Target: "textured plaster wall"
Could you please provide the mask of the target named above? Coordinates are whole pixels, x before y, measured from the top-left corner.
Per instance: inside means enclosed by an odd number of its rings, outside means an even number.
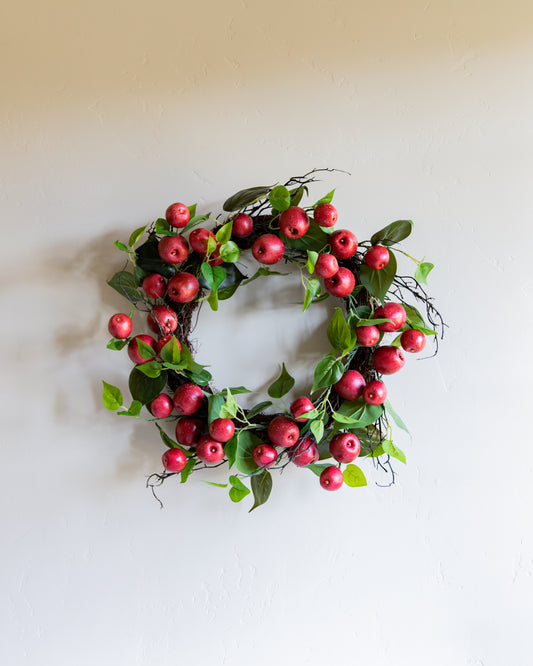
[[[0,662],[10,666],[224,664],[366,664],[374,666],[525,666],[532,663],[529,647],[533,588],[531,407],[531,280],[533,7],[530,2],[379,0],[373,3],[340,1],[84,2],[29,1],[4,8],[1,39],[0,178],[2,337],[1,447],[2,585]],[[278,479],[269,505],[248,516],[246,505],[233,506],[221,491],[193,479],[187,487],[164,486],[162,511],[143,487],[145,476],[159,466],[161,447],[148,424],[122,422],[100,406],[100,378],[123,385],[130,362],[105,350],[106,321],[123,303],[104,283],[121,261],[111,242],[162,213],[170,202],[182,199],[213,211],[237,188],[282,180],[315,166],[336,166],[353,175],[329,177],[315,191],[318,196],[335,185],[342,223],[363,239],[388,221],[409,216],[416,224],[409,250],[437,264],[429,284],[451,328],[438,359],[409,365],[390,381],[391,400],[410,427],[414,439],[398,438],[410,462],[391,489],[378,488],[371,470],[368,488],[325,494],[309,472],[293,470]],[[285,359],[305,388],[310,364],[328,349],[322,325],[329,313],[326,307],[303,317],[288,303],[298,295],[288,282],[254,283],[238,302],[224,304],[217,316],[202,311],[198,332],[201,353],[223,384],[237,382],[264,388]]]

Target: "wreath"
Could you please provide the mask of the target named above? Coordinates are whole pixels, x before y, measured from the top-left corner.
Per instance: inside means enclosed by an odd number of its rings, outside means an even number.
[[[132,401],[126,408],[120,388],[103,381],[103,406],[125,416],[153,421],[166,448],[162,458],[164,470],[150,475],[146,483],[158,500],[154,488],[173,478],[184,484],[193,472],[227,464],[231,473],[226,484],[207,482],[228,489],[231,501],[238,502],[252,492],[254,501],[250,511],[267,502],[272,490],[272,472],[293,465],[311,470],[325,490],[337,490],[344,484],[354,488],[368,484],[363,469],[353,461],[365,460],[387,475],[385,486],[395,482],[392,458],[406,464],[405,453],[392,441],[392,423],[409,432],[389,402],[383,377],[401,370],[405,362],[404,352],[417,353],[425,348],[426,336],[433,338],[436,354],[445,324],[424,286],[434,264],[413,258],[397,246],[411,234],[413,224],[409,219],[392,222],[361,243],[349,229],[336,229],[338,214],[332,203],[335,189],[312,204],[302,204],[319,172],[332,169],[317,169],[279,185],[255,187],[239,191],[224,202],[223,213],[215,219],[179,202],[169,206],[164,217],[133,231],[127,244],[116,240],[115,246],[127,255],[128,263],[107,282],[131,303],[131,312],[114,314],[109,321],[109,350],[126,350],[134,365],[128,380]],[[252,392],[244,386],[217,388],[207,367],[197,362],[192,342],[193,316],[205,301],[214,310],[254,280],[281,274],[284,263],[292,264],[300,270],[303,287],[303,312],[330,297],[339,300],[326,331],[332,349],[315,365],[310,395],[296,398],[288,408],[275,403],[289,393],[296,382],[282,362],[279,377],[268,387],[268,398],[247,409],[239,404],[238,395]],[[395,252],[401,252],[415,262],[414,276],[398,275]],[[152,334],[132,334],[134,310],[143,311]],[[256,272],[247,276],[238,265],[242,252],[250,252],[258,263]]]

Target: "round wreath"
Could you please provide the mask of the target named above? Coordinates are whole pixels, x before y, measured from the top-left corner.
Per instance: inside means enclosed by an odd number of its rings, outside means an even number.
[[[292,177],[283,185],[252,187],[238,192],[223,203],[224,214],[215,219],[179,202],[168,206],[165,217],[134,231],[126,244],[116,240],[115,247],[127,254],[132,267],[118,272],[107,282],[130,302],[132,312],[114,314],[109,321],[110,350],[126,349],[135,366],[128,377],[132,403],[125,409],[121,389],[103,381],[103,404],[120,415],[139,418],[145,406],[167,449],[162,456],[164,471],[150,475],[146,484],[152,489],[173,477],[185,483],[192,472],[225,464],[233,471],[227,483],[212,485],[228,487],[231,500],[237,503],[253,491],[253,510],[267,501],[272,490],[272,472],[292,464],[312,470],[326,490],[367,485],[363,471],[353,460],[366,457],[394,483],[395,475],[390,458],[406,463],[405,454],[392,442],[391,421],[406,431],[401,418],[393,411],[382,376],[399,371],[405,362],[404,352],[419,352],[424,348],[427,336],[433,336],[436,351],[445,326],[423,285],[434,264],[417,260],[397,248],[416,263],[414,277],[398,275],[396,258],[392,248],[409,236],[414,224],[408,220],[395,221],[374,234],[369,241],[359,242],[349,229],[335,229],[338,215],[332,202],[334,190],[311,205],[301,205],[319,170],[315,169],[301,177]],[[215,310],[245,285],[258,278],[267,278],[282,261],[298,266],[304,288],[303,311],[331,296],[340,300],[326,331],[332,349],[315,367],[310,395],[297,398],[285,410],[267,399],[245,410],[235,396],[250,391],[243,386],[216,389],[209,372],[195,360],[190,338],[193,314],[205,300]],[[278,401],[292,389],[294,381],[283,363],[280,375],[267,390],[270,398]],[[142,333],[131,337],[133,310],[146,311],[148,326],[156,337]],[[241,253],[250,251],[260,267],[249,277],[238,268]],[[413,303],[423,305],[427,322]],[[175,438],[166,431],[171,423]]]

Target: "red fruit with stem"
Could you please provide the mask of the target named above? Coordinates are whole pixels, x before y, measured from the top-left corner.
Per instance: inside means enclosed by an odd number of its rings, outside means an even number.
[[[155,340],[152,336],[141,334],[134,337],[128,344],[128,355],[131,361],[137,365],[146,363],[154,359],[155,355],[148,359],[143,358],[140,354],[137,342],[139,340],[155,350]]]
[[[315,266],[314,273],[319,277],[325,279],[333,277],[337,273],[339,269],[339,265],[336,257],[331,254],[327,253],[323,253],[318,256]]]
[[[169,298],[175,302],[184,303],[193,301],[197,296],[199,289],[199,284],[197,279],[193,274],[186,272],[180,272],[169,280],[167,288],[167,294]]]
[[[215,464],[221,462],[224,457],[224,451],[223,444],[204,434],[199,440],[196,446],[196,454],[199,460],[207,464]]]
[[[286,248],[280,238],[272,234],[264,234],[255,240],[252,247],[252,253],[255,259],[260,263],[267,265],[271,265],[276,263],[282,259]]]
[[[361,445],[357,436],[351,433],[342,433],[334,436],[330,443],[329,450],[334,459],[341,463],[350,463],[357,458],[361,449]]]
[[[163,465],[166,471],[171,472],[178,473],[182,471],[185,467],[187,462],[187,458],[185,454],[181,449],[177,448],[168,449],[163,455],[162,458]]]
[[[367,265],[371,268],[375,270],[380,270],[384,268],[389,263],[390,257],[389,252],[386,247],[379,245],[375,245],[368,249],[364,256],[364,260]]]
[[[368,347],[373,346],[379,341],[380,335],[379,329],[373,325],[364,326],[356,327],[356,332],[357,342],[362,346]]]
[[[150,411],[154,417],[159,418],[165,418],[169,416],[173,410],[173,405],[172,401],[168,395],[164,394],[160,394],[160,395],[150,402]]]
[[[362,395],[362,392],[365,385],[365,381],[362,375],[357,370],[348,370],[334,386],[335,390],[339,396],[348,401],[354,401]]]
[[[314,210],[314,219],[316,223],[320,226],[325,227],[330,227],[334,226],[338,219],[338,213],[336,209],[332,204],[328,203],[320,203]]]
[[[252,453],[252,457],[255,463],[260,467],[270,467],[276,462],[277,456],[277,452],[275,448],[271,445],[262,443],[258,445],[253,449]]]
[[[186,240],[180,235],[175,236],[166,236],[161,239],[158,244],[158,252],[162,260],[171,264],[177,264],[181,263],[187,259],[189,252],[189,247]]]
[[[178,320],[175,312],[165,305],[159,305],[153,307],[151,311],[147,316],[147,322],[149,327],[157,334],[167,335],[175,331],[178,325]]]
[[[421,351],[425,346],[426,341],[425,336],[422,332],[415,329],[410,329],[403,332],[401,336],[400,341],[402,348],[406,351],[412,353],[416,353]]]
[[[192,231],[189,237],[189,243],[192,249],[200,254],[205,255],[207,252],[208,239],[211,238],[216,241],[215,236],[213,232],[206,228],[197,228]]]
[[[406,322],[406,312],[404,308],[401,304],[393,302],[389,302],[375,311],[374,318],[384,318],[392,320],[381,324],[377,327],[383,332],[393,332],[399,330]]]
[[[304,210],[297,206],[292,206],[281,213],[279,220],[280,230],[287,238],[294,239],[302,237],[307,231],[309,227],[309,220]]]
[[[335,232],[330,236],[329,243],[331,247],[332,254],[338,259],[344,260],[352,257],[356,253],[358,246],[358,242],[356,236],[351,231],[343,229]]]
[[[233,221],[232,232],[233,235],[238,238],[244,238],[250,236],[253,231],[253,220],[251,216],[247,214],[241,213],[235,217]]]
[[[124,339],[128,338],[132,331],[133,324],[131,318],[127,315],[123,313],[115,313],[110,319],[108,323],[108,332],[115,338],[120,339]]]
[[[205,429],[205,424],[203,420],[197,418],[183,417],[176,422],[175,431],[177,441],[184,446],[191,446],[195,445],[203,434]]]
[[[384,383],[378,380],[373,380],[367,384],[363,390],[362,398],[365,402],[371,405],[379,405],[383,404],[387,397],[387,389]]]
[[[297,422],[304,422],[308,419],[302,418],[298,418],[303,415],[314,410],[315,408],[313,404],[309,398],[305,397],[300,397],[293,401],[290,406],[290,412]]]
[[[300,467],[304,467],[310,464],[313,464],[317,462],[319,458],[319,453],[318,448],[313,439],[309,437],[305,437],[290,450],[290,460],[296,465]]]
[[[300,436],[299,426],[290,418],[286,416],[280,415],[272,419],[267,430],[269,439],[274,445],[286,448],[294,445],[298,440]]]
[[[329,466],[323,470],[320,476],[320,484],[323,489],[331,491],[339,489],[343,484],[344,480],[343,475],[341,471],[338,467],[333,466]]]
[[[405,358],[401,350],[393,346],[382,346],[375,349],[372,359],[373,367],[381,374],[389,375],[397,372],[405,365]]]
[[[156,343],[156,351],[159,356],[160,356],[162,348],[174,337],[178,346],[178,349],[181,353],[181,346],[180,341],[174,336],[169,334],[160,338]]]
[[[184,228],[188,223],[190,219],[190,211],[183,203],[177,202],[169,206],[166,211],[165,217],[170,226],[178,228]]]
[[[213,420],[209,426],[209,433],[213,439],[223,443],[229,441],[233,437],[235,430],[234,422],[228,418],[219,418],[214,420]]]
[[[328,292],[335,297],[344,298],[351,294],[355,286],[355,278],[353,273],[348,269],[342,266],[333,276],[325,280],[325,287]]]
[[[166,289],[166,279],[161,275],[157,273],[146,276],[143,280],[142,288],[146,295],[153,299],[161,298],[164,296]]]
[[[173,399],[174,407],[179,414],[187,416],[191,415],[197,412],[203,404],[204,396],[202,389],[198,385],[191,383],[185,383],[178,387],[174,394]]]

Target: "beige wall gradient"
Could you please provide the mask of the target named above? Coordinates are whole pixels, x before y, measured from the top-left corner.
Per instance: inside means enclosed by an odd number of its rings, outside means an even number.
[[[65,2],[4,4],[0,32],[0,179],[2,347],[0,440],[3,478],[0,488],[3,546],[0,662],[14,666],[222,664],[367,664],[373,666],[528,666],[533,570],[530,410],[532,298],[533,6],[530,2],[433,1],[183,2]],[[347,170],[352,175],[330,174],[312,191],[318,196],[334,187],[342,224],[362,239],[393,219],[412,218],[416,225],[407,250],[437,264],[429,285],[450,326],[439,357],[419,364],[414,358],[389,383],[391,401],[410,427],[413,438],[397,435],[409,461],[391,490],[374,485],[384,480],[367,465],[369,487],[325,494],[308,471],[290,470],[277,479],[270,503],[252,514],[200,480],[162,489],[163,512],[143,487],[145,477],[160,466],[161,449],[148,423],[124,423],[100,407],[101,378],[124,387],[130,361],[105,349],[107,319],[124,304],[104,283],[121,261],[111,242],[163,214],[167,204],[180,199],[217,214],[225,197],[242,187],[275,182],[322,165]],[[297,376],[297,391],[309,388],[309,369],[328,348],[323,326],[331,310],[324,306],[300,315],[298,285],[288,279],[254,283],[215,314],[203,309],[197,331],[199,360],[210,363],[220,384],[243,383],[264,391],[283,359]]]

